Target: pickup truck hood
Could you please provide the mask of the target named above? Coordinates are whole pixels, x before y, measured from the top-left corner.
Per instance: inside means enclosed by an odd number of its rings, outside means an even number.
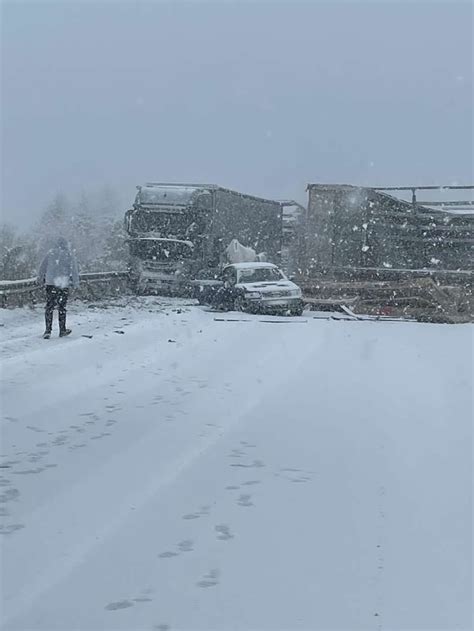
[[[265,282],[243,283],[239,283],[235,286],[249,292],[259,292],[263,294],[271,294],[275,292],[295,290],[299,289],[297,285],[291,281],[287,280],[283,280],[279,281]]]

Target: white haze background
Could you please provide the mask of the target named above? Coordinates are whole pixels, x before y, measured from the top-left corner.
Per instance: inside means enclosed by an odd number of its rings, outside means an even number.
[[[135,185],[149,179],[211,182],[272,198],[288,197],[304,201],[306,182],[339,182],[373,185],[469,182],[472,172],[472,4],[468,2],[244,2],[106,2],[64,0],[59,2],[2,2],[2,220],[30,228],[59,191],[78,201],[83,192],[95,194],[106,186],[113,189],[119,217],[132,201]]]

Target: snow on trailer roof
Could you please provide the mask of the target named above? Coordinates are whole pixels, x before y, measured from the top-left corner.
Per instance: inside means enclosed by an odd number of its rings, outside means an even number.
[[[204,190],[201,188],[191,186],[161,185],[148,184],[143,186],[138,186],[137,202],[143,205],[156,205],[161,204],[185,206],[190,202],[197,191]]]
[[[473,191],[474,185],[444,185],[438,186],[434,185],[373,187],[368,187],[344,184],[319,184],[311,183],[307,185],[306,190],[335,191],[365,191],[374,195],[380,200],[389,200],[397,204],[402,209],[412,212],[415,204],[416,212],[420,214],[427,214],[435,216],[467,217],[469,218],[474,216],[472,209],[474,205]],[[420,200],[419,191],[424,191]],[[396,191],[396,195],[391,193]]]
[[[271,199],[256,196],[244,193],[213,184],[179,183],[170,183],[148,182],[147,184],[136,186],[139,191],[137,197],[144,188],[151,194],[158,189],[167,189],[170,195],[183,195],[184,202],[178,202],[182,205],[186,204],[194,193],[198,191],[202,192],[221,191],[231,193],[247,199],[251,199],[260,202],[264,202],[281,207],[281,202]],[[169,196],[166,200],[161,199],[157,202],[143,202],[151,205],[164,202],[173,204],[177,202],[170,202]],[[186,194],[190,196],[186,200],[185,196]]]
[[[148,182],[143,186],[152,187],[158,187],[181,188],[208,189],[214,189],[219,188],[216,184],[194,183],[180,183],[158,182]]]

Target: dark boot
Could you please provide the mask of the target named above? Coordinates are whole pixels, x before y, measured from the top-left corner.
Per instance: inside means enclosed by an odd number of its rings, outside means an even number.
[[[52,326],[53,316],[53,312],[51,311],[46,311],[45,316],[45,331],[43,335],[44,340],[45,339],[49,339],[51,336]]]
[[[53,315],[56,299],[55,291],[53,290],[56,288],[49,286],[46,287],[47,296],[47,300],[45,308],[45,328],[44,339],[49,339],[51,335],[53,320]]]
[[[60,309],[58,318],[59,320],[59,337],[63,337],[68,335],[71,333],[71,329],[67,329],[66,326],[66,312]]]
[[[59,332],[59,336],[62,337],[70,334],[71,330],[66,328],[66,309],[68,294],[68,289],[58,290],[58,310]]]

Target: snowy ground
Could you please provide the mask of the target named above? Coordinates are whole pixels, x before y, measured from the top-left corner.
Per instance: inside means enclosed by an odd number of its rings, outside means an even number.
[[[71,338],[42,340],[42,309],[0,311],[2,362],[2,433],[0,481],[3,628],[9,630],[80,631],[131,630],[359,630],[472,629],[472,488],[472,327],[389,322],[357,322],[296,319],[245,317],[246,322],[215,322],[216,315],[181,301],[149,298],[103,309],[73,303],[70,310]]]

